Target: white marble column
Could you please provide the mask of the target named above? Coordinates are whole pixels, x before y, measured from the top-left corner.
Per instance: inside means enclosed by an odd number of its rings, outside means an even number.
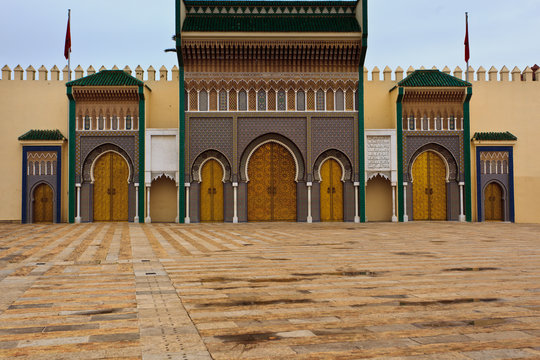
[[[307,187],[307,202],[308,200],[307,209],[307,223],[311,223],[313,222],[312,215],[312,182],[308,182],[306,183]]]
[[[134,223],[138,223],[139,221],[139,215],[138,217],[139,211],[139,198],[138,193],[139,187],[139,183],[134,183],[135,189],[135,206],[136,204],[135,210]]]
[[[404,193],[404,211],[403,220],[404,222],[408,222],[407,207],[407,196],[406,198],[407,190],[407,182],[405,182],[403,183]]]
[[[238,182],[234,182],[232,183],[233,189],[233,223],[238,223],[238,208],[237,204],[238,200]]]
[[[81,223],[81,185],[82,184],[78,183],[76,184],[75,184],[77,191],[77,213],[75,219],[75,223]]]
[[[392,185],[392,222],[397,222],[398,220],[397,216],[396,215],[396,195],[397,187],[396,185]]]
[[[359,223],[360,222],[359,211],[359,203],[358,205],[359,199],[359,189],[360,183],[358,182],[354,182],[355,194],[355,212],[354,221],[355,223]]]
[[[461,222],[465,222],[466,220],[466,218],[464,214],[464,206],[463,191],[465,183],[463,182],[459,182],[460,196],[460,210],[459,221]]]
[[[190,205],[189,207],[190,199],[190,183],[186,183],[184,184],[185,188],[185,193],[186,201],[185,208],[186,210],[184,222],[185,224],[189,224],[190,222],[190,215],[189,217],[190,209]]]
[[[150,210],[150,184],[147,184],[146,187],[146,195],[147,211],[147,215],[145,219],[145,223],[151,223]]]

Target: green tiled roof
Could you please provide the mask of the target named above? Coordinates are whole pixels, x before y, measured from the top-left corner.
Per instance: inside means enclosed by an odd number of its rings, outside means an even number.
[[[104,70],[94,74],[90,75],[67,83],[66,86],[142,86],[143,82],[129,75],[122,70]]]
[[[507,131],[505,132],[476,132],[473,137],[473,140],[479,140],[500,141],[513,141],[518,140],[516,136]]]
[[[203,15],[191,15],[187,16],[184,22],[182,31],[210,31],[223,32],[227,31],[240,32],[360,32],[360,27],[354,15],[343,16],[325,15],[314,16],[312,15],[287,15],[283,16],[271,15],[259,15],[244,16],[218,15],[207,14]]]
[[[260,6],[269,7],[298,6],[314,6],[318,7],[341,6],[355,6],[357,2],[356,0],[348,1],[350,0],[338,1],[266,1],[262,0],[246,1],[208,0],[204,1],[190,0],[185,0],[184,3],[188,6],[216,6],[239,7],[251,6],[262,7]]]
[[[66,139],[63,135],[58,129],[54,130],[40,130],[32,129],[19,137],[18,140],[64,140]]]
[[[442,72],[438,70],[417,70],[398,83],[399,86],[408,87],[465,87],[472,85],[468,82],[464,81],[448,74]]]

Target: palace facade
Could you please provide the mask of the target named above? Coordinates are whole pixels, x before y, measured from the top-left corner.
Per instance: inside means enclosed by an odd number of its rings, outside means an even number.
[[[154,222],[339,221],[477,221],[540,222],[540,204],[535,194],[540,185],[540,167],[537,162],[540,103],[540,73],[537,67],[523,69],[467,69],[470,81],[464,81],[462,69],[383,69],[373,68],[370,75],[364,65],[368,37],[366,1],[208,1],[176,0],[176,41],[178,67],[171,69],[112,69],[76,68],[74,80],[68,81],[68,70],[51,69],[27,67],[3,68],[0,83],[1,138],[4,159],[0,221],[31,222],[81,222],[104,221]]]

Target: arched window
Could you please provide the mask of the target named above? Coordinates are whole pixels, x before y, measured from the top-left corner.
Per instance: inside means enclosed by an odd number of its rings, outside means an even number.
[[[246,111],[247,109],[247,94],[245,90],[241,90],[238,95],[238,110],[241,111]]]
[[[104,118],[101,114],[98,118],[98,129],[100,130],[104,130]]]
[[[299,90],[297,93],[297,102],[296,100],[297,111],[304,111],[306,110],[305,105],[305,93],[303,90]]]
[[[206,90],[203,90],[199,92],[199,111],[208,111],[208,94]]]
[[[259,90],[258,94],[257,95],[257,110],[260,111],[266,111],[266,92],[263,90]]]
[[[284,90],[280,90],[278,93],[277,100],[278,107],[278,111],[285,111],[286,109],[286,94]]]
[[[423,130],[429,130],[429,118],[428,118],[424,116],[423,118],[422,116],[422,124]]]
[[[319,111],[324,111],[325,109],[325,95],[323,91],[324,90],[318,90],[316,96],[316,110]]]
[[[115,114],[112,118],[112,130],[117,130],[118,128],[118,118]]]
[[[355,91],[354,100],[354,109],[357,110],[358,110],[359,100],[358,95],[358,91]]]
[[[84,130],[90,130],[91,124],[91,120],[90,115],[89,117],[88,115],[84,117]]]
[[[502,172],[503,174],[507,174],[508,172],[508,164],[507,160],[503,160],[503,165],[502,165],[503,167]]]
[[[187,111],[188,107],[188,93],[186,89],[184,92],[184,107]]]
[[[340,89],[338,89],[335,93],[335,110],[338,111],[344,111],[344,94],[342,90]]]
[[[450,116],[449,119],[449,130],[455,130],[456,123],[455,118],[454,116]]]
[[[409,130],[415,130],[415,117],[413,116],[409,116],[408,121],[409,126]]]
[[[219,93],[219,111],[227,111],[227,93],[225,90],[221,90]]]
[[[132,126],[132,119],[131,115],[127,115],[126,118],[126,124],[125,126],[126,130],[131,130]]]

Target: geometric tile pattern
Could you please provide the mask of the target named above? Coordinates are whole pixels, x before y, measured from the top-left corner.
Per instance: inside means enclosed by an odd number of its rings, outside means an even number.
[[[186,164],[186,173],[189,173],[193,162],[201,153],[209,149],[217,150],[225,156],[230,164],[232,164],[233,156],[233,121],[232,117],[217,118],[189,117],[189,146],[188,161]]]
[[[78,225],[30,225],[0,224],[0,358],[43,359],[349,359],[540,359],[540,268],[539,226],[515,224],[419,223],[398,224],[276,224],[164,224],[90,223]]]
[[[334,118],[320,118],[312,117],[312,127],[311,131],[312,137],[312,158],[314,162],[320,154],[329,149],[336,149],[344,153],[349,158],[351,163],[353,163],[354,155],[354,117]]]

